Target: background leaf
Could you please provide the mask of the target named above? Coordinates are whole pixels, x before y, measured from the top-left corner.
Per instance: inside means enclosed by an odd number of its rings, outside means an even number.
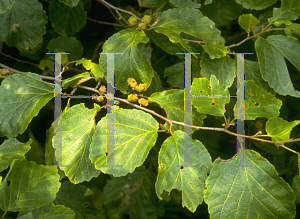
[[[146,83],[147,87],[149,87],[151,83],[152,78],[154,74],[153,70],[150,64],[143,58],[138,49],[137,45],[140,43],[146,44],[149,40],[149,39],[144,32],[130,28],[121,31],[115,34],[108,39],[103,46],[103,52],[111,52],[124,53],[122,54],[117,54],[114,56],[115,64],[114,75],[115,73],[115,88],[125,93],[128,88],[127,83],[126,84],[128,78],[133,78],[139,83]],[[105,75],[107,75],[107,55],[101,53],[99,63],[101,70],[105,72]]]
[[[155,196],[153,196],[154,189],[154,185],[146,169],[143,165],[137,168],[134,172],[122,177],[115,178],[115,177],[108,181],[104,188],[103,193],[103,197],[105,206],[109,208],[108,214],[110,218],[119,218],[125,213],[129,215],[133,219],[146,218],[152,219],[156,219],[158,215],[161,211],[161,207],[162,203],[158,204],[156,200]]]
[[[56,167],[45,167],[41,165],[38,165],[34,162],[29,162],[25,160],[14,160],[11,165],[10,169],[8,173],[3,181],[3,185],[0,190],[0,205],[3,211],[26,211],[35,209],[44,205],[52,202],[55,198],[57,192],[58,192],[60,185]]]
[[[167,36],[172,43],[180,43],[183,48],[192,53],[192,49],[188,45],[186,41],[185,42],[179,34],[183,32],[193,36],[199,38],[205,42],[205,44],[203,47],[208,53],[212,59],[224,56],[228,53],[226,48],[224,45],[225,41],[220,35],[220,31],[214,27],[215,25],[209,18],[203,17],[200,11],[196,9],[188,8],[182,9],[170,9],[162,13],[158,22],[155,26],[152,27],[156,32],[161,33]]]
[[[10,46],[14,46],[20,49],[28,50],[33,48],[37,46],[43,40],[42,36],[46,33],[46,29],[45,25],[47,22],[47,18],[46,13],[43,9],[42,4],[36,0],[26,1],[28,0],[15,0],[11,9],[8,9],[4,14],[0,14],[0,24],[1,22],[0,31],[0,41],[5,41],[6,44]],[[23,9],[26,8],[26,10]]]
[[[298,54],[296,53],[300,51],[300,43],[297,39],[285,36],[275,35],[269,37],[266,39],[260,38],[256,40],[255,44],[255,48],[258,58],[260,69],[264,80],[268,81],[270,86],[278,93],[282,95],[286,95],[288,94],[296,97],[300,97],[300,92],[295,90],[292,83],[287,66],[285,62],[284,58],[288,59],[300,72],[300,53]]]
[[[194,8],[198,8],[202,5],[197,3],[196,3],[191,0],[170,0],[170,2],[174,5],[179,8],[189,7]]]
[[[236,77],[236,67],[233,59],[231,59],[229,55],[220,58],[214,59],[210,59],[206,54],[201,60],[200,64],[201,70],[201,74],[202,76],[208,78],[206,79],[210,79],[211,75],[215,75],[216,77],[219,81],[220,85],[225,85],[226,88],[231,87],[235,77]]]
[[[258,0],[236,0],[237,3],[242,4],[244,8],[250,9],[261,10],[266,8],[274,4],[278,0],[266,0],[262,1]]]
[[[62,3],[58,0],[54,0],[50,3],[49,8],[49,19],[51,22],[51,24],[56,32],[61,35],[72,35],[77,32],[84,26],[85,26],[87,19],[87,13],[84,8],[84,5],[82,1],[79,1],[79,4],[75,5],[69,1],[67,4],[70,4],[76,7],[70,7],[65,4]]]
[[[275,26],[279,26],[283,24],[285,24],[287,25],[291,23],[290,20],[295,20],[299,17],[300,13],[300,2],[296,0],[281,0],[282,3],[280,8],[274,8],[273,11],[273,17],[268,19],[269,21],[269,23],[273,23]]]
[[[14,3],[14,0],[7,0],[9,1],[5,0],[0,0],[0,6],[1,4],[0,9],[0,14],[6,13],[5,12],[9,9],[11,9]]]

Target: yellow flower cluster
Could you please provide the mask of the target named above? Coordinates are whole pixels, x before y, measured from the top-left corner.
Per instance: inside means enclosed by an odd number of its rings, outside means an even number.
[[[128,78],[127,80],[128,86],[132,87],[132,89],[138,91],[138,92],[142,92],[147,90],[147,87],[145,83],[142,83],[138,85],[135,79],[133,78]],[[136,95],[138,94],[132,94],[128,95],[128,100],[131,102],[136,102],[138,99],[138,101],[140,105],[147,106],[149,101],[143,98],[139,99],[138,98],[138,96],[142,96],[142,94]]]

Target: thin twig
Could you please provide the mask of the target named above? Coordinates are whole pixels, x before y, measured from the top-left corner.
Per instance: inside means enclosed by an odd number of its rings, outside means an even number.
[[[183,38],[184,41],[196,43],[201,44],[205,44],[206,42],[205,41],[201,41],[193,40],[185,39]]]
[[[119,11],[126,13],[138,19],[138,20],[142,20],[140,18],[131,12],[117,7],[112,5],[109,3],[103,0],[96,0],[101,3],[102,3],[108,7],[109,7],[116,11],[116,12]]]
[[[0,54],[6,57],[10,58],[16,61],[28,64],[32,65],[36,67],[39,67],[39,65],[35,63],[32,63],[27,61],[21,60],[9,55],[2,53]]]
[[[238,46],[247,41],[253,38],[255,38],[264,33],[275,30],[284,30],[284,28],[273,28],[273,30],[270,26],[270,28],[262,30],[262,31],[254,35],[249,37],[249,36],[245,38],[245,39],[238,43],[227,46],[226,47],[227,49]]]
[[[124,27],[126,28],[127,26],[121,24],[113,23],[102,21],[96,20],[89,17],[86,18],[94,22],[102,24],[115,26]]]
[[[284,141],[276,142],[263,139],[257,138],[253,136],[249,136],[235,133],[223,128],[206,127],[202,127],[190,125],[185,124],[185,123],[172,120],[169,119],[151,110],[141,106],[132,103],[125,99],[117,98],[119,97],[113,97],[118,101],[126,103],[138,109],[140,109],[158,117],[164,120],[170,124],[170,125],[175,124],[176,124],[197,129],[198,130],[209,130],[225,132],[225,133],[238,137],[250,138],[250,139],[264,142],[278,145],[294,153],[298,154],[300,152],[297,152],[280,144],[293,142],[300,141],[300,138],[287,141]],[[79,85],[78,87],[92,91],[96,93],[99,93],[99,91],[93,88],[88,87]]]

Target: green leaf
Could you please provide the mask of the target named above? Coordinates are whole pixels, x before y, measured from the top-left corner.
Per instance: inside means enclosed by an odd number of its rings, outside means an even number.
[[[47,54],[42,58],[44,59],[40,60],[39,67],[40,69],[45,70],[45,68],[49,68],[50,70],[54,72],[54,65],[55,63],[54,58],[54,54]],[[65,65],[68,60],[68,56],[66,54],[62,54],[61,57],[61,65]],[[59,51],[60,53],[64,53],[63,51]]]
[[[153,93],[148,99],[149,101],[158,103],[165,111],[168,119],[173,120],[180,122],[184,122],[184,90],[182,89],[171,89],[173,90],[168,90],[160,92]],[[203,114],[198,113],[196,109],[192,107],[192,117],[193,125],[202,126],[203,124],[203,119],[207,117]],[[176,131],[177,130],[184,130],[184,126],[175,124],[173,124],[172,127],[172,132]],[[165,129],[169,129],[169,123],[164,123],[166,124],[160,126]],[[195,131],[195,129],[192,130]]]
[[[236,2],[242,5],[243,5],[244,8],[248,9],[261,10],[266,8],[272,5],[278,1],[276,0],[266,0],[262,1],[258,0],[236,0]]]
[[[157,196],[161,199],[161,195],[164,190],[170,192],[173,188],[182,191],[182,206],[186,206],[190,211],[195,212],[198,205],[202,203],[207,175],[207,174],[212,167],[212,163],[210,155],[204,145],[199,140],[192,140],[192,144],[193,150],[192,154],[193,161],[193,165],[202,165],[199,167],[179,167],[178,165],[183,166],[185,161],[184,160],[184,142],[189,136],[185,133],[181,131],[177,131],[173,133],[173,135],[166,139],[162,145],[159,153],[158,162],[159,169],[155,187]]]
[[[87,205],[89,201],[87,197],[94,194],[93,193],[90,189],[87,188],[83,185],[75,185],[68,181],[64,181],[66,182],[62,182],[61,187],[54,202],[57,205],[62,205],[69,208],[75,212],[78,219],[88,219],[88,217],[86,213],[87,210],[85,206]]]
[[[215,75],[218,80],[219,80],[220,84],[221,85],[225,85],[226,88],[231,87],[232,84],[236,75],[236,69],[235,64],[233,59],[231,59],[229,55],[220,58],[214,59],[210,59],[206,54],[201,60],[200,66],[201,68],[201,74],[202,76],[208,78],[206,79],[210,79],[211,75]]]
[[[44,205],[52,202],[55,198],[60,186],[59,179],[56,167],[46,167],[42,165],[38,165],[34,162],[25,160],[14,160],[11,165],[10,169],[3,182],[3,185],[0,190],[0,205],[2,210],[15,212],[18,211],[28,211],[40,207]]]
[[[204,5],[201,9],[201,10],[205,16],[206,16],[214,22],[217,27],[218,25],[218,27],[231,25],[232,22],[237,19],[242,12],[243,11],[243,7],[235,2],[235,0],[218,0],[209,5]]]
[[[283,24],[289,25],[292,22],[289,20],[295,20],[299,17],[300,13],[300,1],[296,0],[281,0],[282,3],[280,8],[274,8],[273,11],[273,17],[268,19],[268,20],[271,25],[272,22],[275,26],[279,26]]]
[[[115,63],[114,61],[115,67],[114,71],[115,77],[115,88],[125,93],[127,89],[128,91],[127,80],[129,78],[133,78],[139,83],[146,83],[147,87],[149,87],[151,83],[151,80],[154,74],[153,70],[150,64],[143,58],[138,49],[137,45],[140,43],[146,44],[149,40],[143,31],[139,31],[135,29],[130,28],[121,31],[115,34],[108,39],[103,46],[103,52],[108,53],[116,52],[119,53],[124,53],[122,54],[115,54],[114,57]],[[101,54],[100,57],[99,64],[102,71],[105,72],[107,78],[107,54]]]
[[[103,190],[103,199],[105,206],[109,209],[108,214],[110,218],[121,218],[123,214],[128,214],[131,219],[137,219],[141,218],[154,219],[158,218],[159,210],[156,205],[157,205],[157,201],[154,195],[154,184],[150,178],[148,173],[146,167],[142,165],[142,166],[137,168],[134,172],[122,177],[112,177],[112,179],[108,181]],[[161,205],[162,203],[158,204]]]
[[[220,57],[225,56],[228,52],[225,46],[225,41],[220,35],[221,32],[215,28],[215,24],[208,18],[202,16],[201,12],[197,9],[189,8],[180,9],[174,8],[176,9],[170,9],[161,13],[160,18],[157,24],[151,28],[157,32],[161,33],[167,36],[172,43],[180,43],[183,48],[192,53],[193,51],[183,39],[179,34],[183,32],[185,33],[201,39],[205,44],[203,47],[209,54],[212,59]]]
[[[204,4],[204,5],[211,4],[213,0],[206,0]]]
[[[245,59],[244,65],[245,71],[245,80],[252,80],[261,88],[267,92],[273,94],[275,93],[273,89],[269,86],[268,82],[265,81],[262,77],[259,66],[258,62],[247,60]],[[239,83],[241,84],[245,83],[243,81]],[[240,79],[244,80],[243,78]]]
[[[100,106],[96,104],[94,109],[89,109],[85,107],[83,103],[73,106],[63,114],[57,121],[59,125],[54,131],[54,133],[58,133],[57,129],[61,128],[62,132],[62,149],[53,141],[53,146],[56,150],[55,151],[56,160],[60,163],[61,167],[59,168],[62,169],[71,182],[76,184],[85,181],[90,181],[93,177],[97,177],[100,173],[100,171],[96,170],[94,166],[89,159],[89,151],[90,145],[95,128],[95,123],[94,119],[95,115],[100,108]],[[69,165],[69,167],[63,167],[62,165]],[[74,135],[76,137],[74,140]]]
[[[245,81],[245,104],[241,106],[244,110],[245,114],[245,120],[254,120],[258,117],[262,117],[269,118],[278,116],[280,113],[279,111],[281,107],[282,103],[282,101],[276,98],[275,95],[268,93],[262,89],[251,80],[247,81]],[[234,107],[234,113],[236,119],[240,114],[237,115],[236,110],[236,103]],[[244,90],[244,86],[241,86],[240,89]]]
[[[158,8],[168,3],[170,1],[168,0],[138,0],[138,3],[140,7],[153,8],[153,7]]]
[[[7,10],[4,14],[0,14],[0,41],[4,41],[9,47],[14,46],[20,49],[28,50],[33,48],[37,46],[43,40],[42,36],[46,33],[46,29],[45,25],[47,22],[47,18],[46,13],[43,9],[42,4],[36,0],[26,1],[28,0],[15,0],[12,8]],[[26,8],[26,10],[23,9]]]
[[[167,82],[173,87],[177,87],[183,89],[184,89],[184,63],[185,65],[184,61],[181,61],[177,63],[166,68],[164,72],[165,77],[168,76],[168,78]],[[193,58],[192,59],[192,78],[197,78],[201,77],[200,72],[200,70],[199,61]]]
[[[170,0],[171,3],[175,6],[179,8],[189,7],[194,8],[198,8],[202,5],[197,3],[196,3],[191,0]]]
[[[37,219],[35,218],[44,219],[54,219],[52,218],[59,219],[72,219],[75,217],[75,213],[70,209],[62,205],[54,205],[52,202],[51,205],[45,205],[32,211],[28,212],[20,212],[18,216],[18,219]]]
[[[240,26],[249,33],[250,32],[251,32],[256,25],[260,23],[260,20],[255,17],[251,14],[242,14],[241,16],[240,14],[238,21]]]
[[[294,120],[296,121],[289,122],[279,117],[273,117],[275,118],[270,118],[266,123],[266,131],[268,135],[272,137],[272,141],[285,141],[290,140],[290,133],[293,128],[300,123],[300,121],[298,120]]]
[[[32,140],[27,141],[29,142],[23,143],[19,142],[18,140],[14,138],[10,138],[2,143],[0,146],[0,172],[4,170],[11,164],[14,159],[24,159],[25,157],[24,155],[31,149],[30,145],[32,142]]]
[[[212,169],[209,176],[206,181],[206,187],[204,199],[208,206],[208,210],[212,219],[219,218],[281,218],[292,219],[296,215],[294,202],[295,196],[290,186],[279,176],[274,167],[268,160],[262,157],[258,153],[251,150],[245,150],[245,166],[241,166],[241,162],[236,166],[236,158],[228,162],[223,162],[217,159],[214,161]]]
[[[166,35],[158,33],[153,30],[148,30],[146,33],[147,36],[158,46],[166,52],[172,55],[176,55],[176,53],[180,53],[187,52],[179,43],[172,43]],[[182,58],[184,58],[185,57],[181,55],[177,55],[177,57]]]
[[[90,60],[88,60],[84,58],[81,59],[77,61],[76,60],[76,65],[80,64],[84,65],[82,66],[88,70],[91,70],[91,74],[97,79],[103,76],[104,76],[104,72],[102,71],[101,70],[99,64],[95,63],[94,63]]]
[[[3,80],[0,87],[0,136],[14,137],[22,133],[26,130],[28,125],[33,117],[37,115],[42,107],[46,105],[54,96],[54,89],[53,85],[48,84],[41,81],[39,75],[33,73],[27,72],[29,73],[15,74],[10,76]]]
[[[74,76],[63,80],[62,85],[63,88],[65,89],[69,87],[70,87],[74,88],[80,80],[82,80],[86,81],[91,79],[93,77],[91,77],[89,72],[83,72],[85,73],[78,74]]]
[[[60,36],[55,38],[54,38],[49,42],[47,46],[48,52],[57,52],[64,51],[67,53],[71,53],[67,55],[69,57],[69,61],[72,61],[80,59],[82,57],[83,49],[81,42],[74,37]]]
[[[292,23],[291,25],[287,26],[286,27],[284,30],[287,36],[294,37],[298,38],[299,40],[300,36],[300,24],[296,23]]]
[[[7,10],[12,8],[15,0],[0,0],[0,14],[4,14]]]
[[[288,94],[296,97],[300,97],[300,92],[295,90],[291,81],[287,66],[284,59],[285,58],[288,60],[300,71],[300,52],[300,42],[295,38],[285,36],[275,35],[271,35],[266,39],[260,38],[256,40],[255,45],[255,49],[257,54],[261,72],[264,80],[268,81],[269,85],[278,93],[284,96]]]
[[[72,35],[77,32],[83,27],[86,25],[87,17],[87,13],[84,8],[84,5],[82,1],[79,1],[79,4],[75,7],[70,7],[64,4],[59,2],[59,0],[55,0],[50,3],[49,8],[49,19],[51,22],[51,24],[55,31],[56,32],[61,35]]]
[[[153,94],[155,92],[160,92],[164,90],[160,77],[156,72],[154,72],[154,76],[151,82],[151,84],[148,89],[144,92],[143,93],[144,96],[149,96]]]
[[[298,153],[298,169],[299,173],[300,174],[300,153]],[[300,177],[300,175],[299,174],[299,177]]]
[[[219,85],[219,81],[217,80],[215,75],[211,75],[210,81],[206,78],[195,78],[193,81],[191,90],[191,94],[196,96],[192,96],[192,104],[196,107],[198,112],[208,114],[215,116],[223,116],[226,110],[225,109],[225,104],[230,102],[230,98],[229,96],[230,94],[228,90],[224,85],[222,86]]]
[[[79,2],[80,4],[80,0],[58,0],[61,2],[70,7],[74,7],[78,5]]]
[[[45,215],[40,218],[43,219],[53,219],[51,218],[60,219],[71,219],[75,218],[75,213],[70,209],[62,205],[57,205],[55,206],[52,202],[51,207],[51,211]]]
[[[114,136],[115,140],[115,165],[125,165],[121,167],[100,166],[103,165],[107,165],[107,145],[106,141],[107,131],[107,116],[112,116],[111,112],[104,117],[103,117],[97,125],[97,129],[93,137],[90,150],[90,159],[95,164],[96,168],[107,174],[111,174],[116,177],[123,176],[134,171],[135,168],[142,165],[148,155],[149,151],[154,145],[157,138],[158,122],[149,114],[139,110],[134,110],[120,109],[114,114],[115,128]]]
[[[293,177],[292,187],[294,191],[296,198],[295,204],[299,204],[300,202],[300,180],[299,175],[297,175]],[[299,158],[299,153],[298,156],[298,161],[300,161]]]

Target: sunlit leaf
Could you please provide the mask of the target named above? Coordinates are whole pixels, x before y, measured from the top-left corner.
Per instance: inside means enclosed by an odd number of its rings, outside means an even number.
[[[0,88],[0,136],[14,137],[22,133],[26,130],[28,125],[32,119],[34,117],[39,113],[40,109],[48,103],[54,96],[54,86],[46,83],[42,82],[39,75],[32,73],[28,72],[28,73],[19,74],[15,74],[8,77],[2,81]]]
[[[262,157],[258,153],[251,150],[246,150],[245,155],[244,166],[242,166],[242,162],[236,164],[236,158],[228,162],[223,162],[217,159],[214,161],[212,169],[209,176],[206,181],[206,187],[204,199],[208,206],[208,210],[212,219],[219,218],[290,218],[290,219],[294,218],[296,214],[296,210],[294,202],[295,196],[291,187],[279,176],[275,169],[269,161]]]
[[[184,149],[185,140],[190,137],[182,131],[175,131],[173,135],[166,139],[162,145],[159,153],[158,162],[159,170],[155,187],[157,195],[161,200],[161,196],[164,190],[170,192],[173,188],[182,191],[182,206],[186,206],[190,211],[195,212],[198,205],[202,203],[207,175],[212,166],[211,158],[207,150],[201,142],[197,140],[192,140],[192,147],[193,151],[191,156],[193,161],[192,165],[200,165],[193,167],[184,166],[186,161],[184,161],[185,153],[187,153]]]
[[[168,90],[160,92],[153,93],[147,100],[151,101],[158,103],[166,112],[167,116],[168,119],[180,122],[184,122],[184,90],[182,89],[171,89],[173,90]],[[204,114],[200,114],[195,108],[192,108],[192,124],[198,126],[202,126],[203,124],[203,120],[206,116]],[[180,130],[184,131],[184,126],[182,125],[173,124],[172,127],[172,131]],[[161,125],[164,129],[168,129],[169,128],[169,124],[167,123],[163,125]]]
[[[270,118],[266,123],[266,131],[268,135],[272,137],[272,141],[286,141],[290,139],[290,133],[293,128],[300,123],[300,121],[298,120],[293,121],[289,122],[279,117],[272,117],[274,118]]]
[[[7,168],[12,162],[15,159],[23,159],[26,157],[24,156],[30,149],[30,145],[32,142],[32,140],[27,141],[29,142],[23,143],[19,142],[18,140],[14,138],[10,138],[2,143],[0,146],[0,172]]]
[[[97,125],[97,129],[93,137],[90,150],[90,160],[94,163],[96,168],[107,174],[111,174],[116,177],[125,175],[134,171],[136,167],[141,166],[147,157],[150,150],[154,145],[157,137],[158,123],[151,115],[140,110],[119,109],[114,115],[114,134],[115,142],[114,147],[115,165],[123,165],[123,167],[118,166],[114,167],[107,165],[107,160],[110,158],[106,156],[107,150],[107,116],[112,116],[111,112],[100,120]],[[109,156],[113,155],[109,152]],[[102,165],[106,165],[108,166],[100,166]]]
[[[61,127],[61,133],[62,139],[57,139],[56,142],[54,137],[53,145],[56,150],[55,151],[56,160],[60,163],[60,167],[65,173],[69,180],[75,184],[85,181],[90,181],[93,177],[97,177],[100,173],[100,171],[96,170],[94,166],[89,159],[89,151],[90,145],[95,128],[95,123],[94,119],[96,112],[100,109],[99,105],[95,105],[95,109],[89,109],[85,107],[83,103],[82,104],[78,104],[72,107],[63,114],[61,118],[60,116],[57,121],[58,125],[54,131],[59,137],[58,131]],[[60,140],[62,145],[60,146],[58,142]]]
[[[225,112],[225,104],[230,102],[230,94],[228,90],[224,85],[222,86],[219,85],[219,81],[217,80],[215,75],[211,75],[210,81],[206,78],[195,78],[193,81],[191,91],[192,96],[193,94],[192,100],[192,104],[196,107],[198,112],[212,115],[217,116],[223,116]]]
[[[239,88],[243,90],[245,89],[245,103],[238,107],[242,107],[244,109],[237,111],[239,112],[244,112],[246,117],[242,116],[247,120],[254,120],[258,117],[262,117],[269,118],[278,116],[280,112],[279,111],[281,107],[282,103],[282,101],[276,98],[275,95],[266,92],[257,85],[251,80],[247,81],[245,81],[245,88],[242,86]],[[237,116],[236,109],[236,105],[235,103],[234,111],[234,115],[237,117],[241,116],[239,113]]]

